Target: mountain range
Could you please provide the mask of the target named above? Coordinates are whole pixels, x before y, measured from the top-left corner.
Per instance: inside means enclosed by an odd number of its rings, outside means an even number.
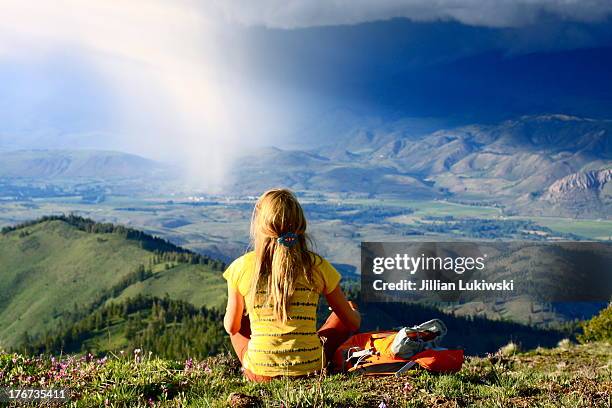
[[[42,149],[38,150],[22,150],[0,151],[0,178],[15,178],[45,180],[71,180],[83,178],[90,178],[111,180],[115,179],[136,178],[154,178],[162,176],[170,170],[170,166],[137,155],[114,151],[96,150],[67,150]]]
[[[291,149],[268,147],[251,150],[233,163],[224,188],[228,194],[256,195],[273,186],[286,186],[296,190],[347,194],[381,198],[388,197],[416,200],[440,199],[465,203],[497,205],[508,215],[546,215],[576,218],[612,218],[612,139],[612,121],[556,114],[523,117],[494,124],[475,124],[431,131],[431,123],[414,125],[409,118],[391,123],[369,120],[356,121],[353,127],[343,121],[342,127],[327,120],[315,131],[327,134],[323,128],[332,126],[335,136],[326,138],[327,143]],[[11,180],[78,181],[82,179],[130,182],[132,190],[152,186],[151,181],[175,181],[178,168],[131,154],[98,150],[18,150],[0,152],[0,180],[8,180],[6,187],[13,196],[15,187]]]
[[[612,185],[609,178],[612,165],[612,121],[581,118],[564,115],[541,116],[528,116],[491,125],[470,125],[418,135],[402,130],[402,126],[380,128],[374,127],[358,127],[338,136],[330,143],[309,150],[286,150],[267,148],[247,155],[234,170],[234,183],[230,188],[238,191],[256,193],[275,183],[297,189],[360,193],[371,196],[390,196],[408,199],[446,199],[478,203],[484,201],[501,205],[507,214],[554,215],[583,218],[612,218]]]

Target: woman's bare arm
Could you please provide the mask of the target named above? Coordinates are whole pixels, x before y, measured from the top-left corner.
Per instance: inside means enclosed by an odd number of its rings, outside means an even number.
[[[346,327],[352,331],[356,331],[359,327],[361,322],[361,316],[352,302],[348,302],[340,286],[338,285],[333,291],[326,295],[327,302]]]
[[[227,333],[231,335],[238,333],[240,329],[241,325],[241,321],[244,310],[244,298],[239,292],[228,286],[228,298],[226,310],[226,313],[224,317],[224,327]]]

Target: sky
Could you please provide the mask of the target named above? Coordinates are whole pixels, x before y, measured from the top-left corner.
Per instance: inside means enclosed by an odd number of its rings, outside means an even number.
[[[304,146],[320,143],[353,126],[412,118],[446,125],[493,122],[526,114],[561,113],[612,119],[612,1],[528,0],[486,2],[473,0],[287,1],[190,1],[134,0],[127,2],[60,0],[52,1],[0,0],[0,149],[33,148],[92,148],[121,150],[184,165],[186,177],[208,187],[216,186],[241,151],[263,145]]]

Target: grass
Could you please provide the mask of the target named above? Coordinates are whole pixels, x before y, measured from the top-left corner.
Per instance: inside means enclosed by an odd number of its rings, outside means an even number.
[[[251,383],[242,379],[236,359],[226,355],[211,357],[202,361],[172,361],[160,359],[138,350],[132,355],[121,354],[101,359],[89,355],[81,357],[71,356],[57,361],[46,357],[33,358],[15,354],[0,353],[0,387],[29,388],[38,386],[70,388],[76,397],[69,406],[78,407],[100,406],[121,407],[127,406],[192,407],[260,406],[269,407],[496,407],[604,407],[612,405],[612,344],[603,342],[577,345],[565,342],[552,349],[538,349],[528,352],[498,353],[482,358],[468,358],[462,370],[456,374],[438,375],[416,369],[401,377],[366,377],[355,375],[321,375],[303,379],[278,379],[266,384]]]

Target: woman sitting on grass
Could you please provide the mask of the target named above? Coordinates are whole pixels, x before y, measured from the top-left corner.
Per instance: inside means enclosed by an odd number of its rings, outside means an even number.
[[[341,276],[329,262],[308,249],[306,231],[307,224],[303,211],[295,196],[288,190],[276,189],[265,192],[256,203],[251,222],[251,237],[254,250],[235,260],[223,274],[228,283],[228,301],[224,323],[225,330],[230,334],[232,345],[243,367],[244,375],[252,381],[267,381],[276,376],[301,376],[310,374],[322,369],[331,358],[337,347],[359,328],[360,316],[352,302],[348,302],[339,284]],[[323,326],[316,331],[316,312],[320,294],[324,295],[333,311]]]

